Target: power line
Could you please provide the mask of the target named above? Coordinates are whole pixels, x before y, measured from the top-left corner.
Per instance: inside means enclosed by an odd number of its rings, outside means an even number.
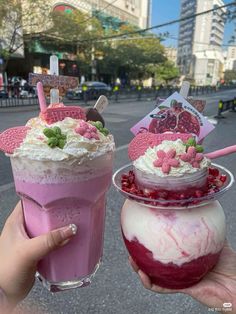
[[[197,17],[198,16],[199,16],[210,13],[218,10],[224,8],[231,6],[235,6],[236,5],[236,1],[223,5],[215,8],[204,11],[190,15],[188,15],[185,17],[178,19],[173,20],[168,22],[157,25],[143,29],[134,31],[127,32],[109,36],[106,36],[98,38],[92,38],[85,40],[79,40],[77,41],[78,43],[83,42],[91,41],[95,42],[99,40],[106,40],[124,36],[129,35],[138,34],[142,33],[155,29],[160,28],[174,24]]]
[[[211,46],[215,46],[217,45],[212,45],[205,43],[196,41],[192,41],[190,42],[194,44],[195,43],[201,45]],[[178,41],[179,39],[177,37],[171,36],[166,36],[166,38],[168,38]],[[219,46],[231,47],[229,46],[234,46],[236,45],[225,44],[223,44]]]

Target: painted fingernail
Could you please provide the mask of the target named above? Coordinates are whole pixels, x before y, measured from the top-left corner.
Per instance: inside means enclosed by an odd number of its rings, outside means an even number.
[[[72,236],[76,234],[77,233],[77,229],[78,229],[76,225],[75,224],[71,224],[63,228],[63,233],[65,238],[71,237]]]
[[[63,237],[66,239],[60,244],[60,246],[64,246],[66,244],[71,240],[72,236],[74,236],[77,232],[78,229],[76,225],[74,224],[70,224],[70,225],[63,228],[62,229],[63,233]]]
[[[70,224],[70,227],[73,234],[74,236],[77,232],[77,228],[78,229],[76,225],[74,224]]]

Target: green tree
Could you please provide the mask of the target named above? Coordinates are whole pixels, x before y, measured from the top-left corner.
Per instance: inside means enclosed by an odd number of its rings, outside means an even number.
[[[92,45],[92,38],[99,36],[102,31],[101,23],[96,18],[90,18],[88,14],[83,13],[78,10],[74,10],[70,13],[53,11],[49,1],[39,0],[27,0],[23,1],[17,0],[1,0],[0,21],[0,55],[5,61],[1,70],[4,72],[7,66],[9,59],[17,53],[23,54],[25,48],[29,49],[38,43],[45,45],[46,49],[50,46],[54,45],[57,50],[64,49],[73,50],[74,53],[78,53],[78,57],[82,62],[86,70],[90,66]]]
[[[153,34],[143,34],[137,33],[138,28],[126,23],[118,23],[119,28],[107,27],[104,29],[103,21],[98,18],[90,16],[78,10],[72,10],[69,12],[63,12],[53,11],[48,1],[48,3],[43,0],[25,0],[23,6],[20,0],[1,0],[0,25],[0,33],[4,34],[0,54],[5,60],[5,68],[10,57],[20,48],[24,46],[28,49],[37,42],[44,45],[46,50],[53,45],[60,51],[72,50],[74,54],[77,54],[77,62],[81,71],[88,76],[91,71],[91,62],[95,57],[97,64],[97,68],[101,73],[110,75],[114,79],[119,76],[120,71],[128,73],[130,79],[134,79],[147,78],[154,74],[162,79],[166,81],[177,75],[176,70],[166,59],[164,55],[164,48],[161,43],[159,38]],[[103,39],[104,36],[116,36],[119,32],[125,35],[119,38]]]
[[[168,60],[155,67],[154,71],[156,80],[160,82],[164,82],[166,84],[171,81],[179,77],[179,70],[178,68],[174,66],[173,62],[172,62]]]
[[[28,33],[32,33],[32,29],[34,29],[39,25],[43,25],[43,21],[44,13],[40,17],[39,13],[39,9],[41,13],[48,12],[49,8],[46,2],[42,0],[29,0],[22,5],[23,2],[19,0],[1,0],[0,7],[1,5],[0,16],[0,55],[5,61],[1,70],[4,72],[10,57],[21,50],[21,53],[23,53],[24,41],[24,34],[28,32]]]
[[[234,70],[226,70],[224,76],[224,78],[226,82],[230,82],[234,80],[236,80],[236,71]]]
[[[103,59],[99,63],[99,67],[103,72],[108,74],[113,75],[114,78],[118,76],[121,68],[126,72],[129,73],[129,79],[136,79],[149,77],[152,73],[150,66],[151,63],[156,65],[165,62],[166,59],[164,55],[164,48],[161,44],[159,39],[153,35],[141,36],[143,35],[134,35],[128,37],[124,39],[115,40],[105,44],[103,48],[103,52],[104,54]]]

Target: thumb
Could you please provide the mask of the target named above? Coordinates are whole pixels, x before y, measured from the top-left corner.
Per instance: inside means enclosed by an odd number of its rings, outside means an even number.
[[[77,233],[77,227],[74,223],[69,225],[58,229],[56,229],[47,233],[31,239],[28,241],[28,245],[26,250],[26,254],[30,260],[37,262],[44,257],[44,256],[58,248],[68,243],[73,236]]]

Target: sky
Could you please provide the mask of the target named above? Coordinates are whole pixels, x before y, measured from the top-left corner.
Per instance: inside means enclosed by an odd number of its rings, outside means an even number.
[[[180,18],[180,4],[181,0],[152,0],[152,26],[157,25],[173,20]],[[154,30],[155,33],[160,33],[169,32],[170,37],[178,38],[178,32],[179,24],[177,23],[172,25],[164,27]],[[234,25],[231,21],[231,23],[225,23],[225,29],[224,40],[223,44],[227,45],[230,38],[233,34]],[[177,39],[169,39],[163,41],[163,45],[170,47],[177,47]],[[224,0],[224,3],[227,4],[234,0]]]

